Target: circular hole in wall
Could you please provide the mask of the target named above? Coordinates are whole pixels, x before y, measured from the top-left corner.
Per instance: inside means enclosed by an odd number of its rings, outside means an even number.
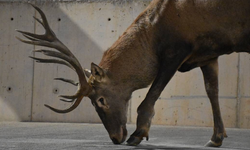
[[[54,94],[58,94],[59,93],[59,89],[58,88],[54,88],[53,91]]]
[[[12,88],[11,87],[7,87],[7,92],[12,92]]]

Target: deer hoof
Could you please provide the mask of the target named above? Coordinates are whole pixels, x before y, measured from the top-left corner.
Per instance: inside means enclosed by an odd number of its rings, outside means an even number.
[[[208,141],[205,145],[205,147],[220,147],[222,144],[222,142],[218,143],[216,143],[210,140],[211,141]]]
[[[139,144],[140,144],[143,139],[143,137],[146,137],[146,140],[148,140],[148,134],[147,130],[143,129],[139,129],[141,130],[136,130],[130,137],[127,141],[127,145],[131,146],[135,146]]]
[[[127,140],[127,145],[131,146],[135,146],[141,143],[142,139],[138,137],[132,136]]]

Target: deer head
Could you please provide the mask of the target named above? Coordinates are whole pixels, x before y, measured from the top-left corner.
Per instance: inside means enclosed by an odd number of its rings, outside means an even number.
[[[113,81],[112,75],[106,70],[105,70],[98,66],[92,63],[91,66],[92,81],[90,81],[92,87],[92,91],[91,92],[88,96],[91,100],[92,104],[95,108],[95,109],[104,125],[109,134],[110,137],[114,144],[118,144],[123,142],[126,138],[127,134],[126,125],[127,119],[127,115],[128,101],[130,98],[131,93],[123,91],[122,89],[118,87],[117,83]]]
[[[43,19],[33,18],[43,26],[45,30],[45,34],[41,35],[31,33],[18,30],[16,30],[29,40],[24,40],[17,37],[17,39],[24,43],[41,46],[53,48],[57,51],[40,49],[41,50],[35,50],[36,53],[42,53],[47,56],[54,58],[50,59],[46,59],[30,57],[38,62],[43,63],[55,63],[65,65],[67,66],[76,72],[78,76],[79,82],[74,81],[69,79],[59,78],[54,79],[66,82],[79,87],[74,95],[60,95],[62,101],[73,103],[70,107],[64,110],[60,110],[45,104],[45,106],[54,111],[58,113],[67,113],[72,111],[79,105],[81,101],[84,96],[89,97],[98,114],[110,136],[111,140],[116,144],[119,144],[125,141],[127,134],[126,125],[127,117],[126,117],[128,105],[128,101],[132,92],[128,91],[126,92],[122,90],[124,89],[116,88],[118,83],[112,80],[113,76],[110,72],[93,63],[91,65],[91,71],[82,68],[78,60],[62,42],[57,38],[55,34],[51,29],[49,25],[45,15],[42,10],[35,6],[31,4],[39,13]],[[123,98],[123,101],[116,101]],[[86,76],[89,80],[87,82]]]

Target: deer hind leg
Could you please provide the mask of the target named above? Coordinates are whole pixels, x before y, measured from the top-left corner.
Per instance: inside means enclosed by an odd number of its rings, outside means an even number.
[[[205,146],[210,147],[220,147],[225,136],[226,137],[227,137],[225,129],[223,123],[221,115],[219,103],[218,98],[218,65],[217,58],[210,62],[205,66],[201,67],[201,69],[203,73],[204,78],[205,86],[206,91],[211,103],[213,115],[214,123],[214,132],[211,139]]]

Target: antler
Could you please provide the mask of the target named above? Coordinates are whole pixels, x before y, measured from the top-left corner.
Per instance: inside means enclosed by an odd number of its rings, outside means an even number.
[[[25,37],[30,40],[24,40],[17,37],[16,38],[22,42],[35,45],[43,46],[56,49],[58,51],[46,50],[35,50],[35,52],[39,52],[44,54],[44,55],[56,58],[60,58],[58,59],[45,59],[33,57],[29,57],[35,60],[40,63],[53,63],[62,64],[67,66],[74,70],[77,74],[79,79],[79,83],[77,83],[69,79],[59,78],[55,78],[55,80],[59,80],[78,86],[78,89],[74,95],[62,95],[58,96],[70,100],[59,99],[66,102],[73,102],[71,106],[68,109],[62,110],[57,109],[45,104],[45,106],[58,113],[67,113],[75,109],[80,103],[83,97],[88,95],[91,92],[92,88],[90,84],[88,84],[87,80],[86,80],[84,71],[80,64],[76,58],[64,44],[57,38],[55,34],[51,29],[49,25],[45,15],[42,11],[42,10],[32,4],[31,4],[39,13],[41,16],[42,20],[39,19],[35,17],[33,18],[37,21],[45,28],[45,34],[41,35],[31,33],[18,30],[17,31],[21,33]]]

